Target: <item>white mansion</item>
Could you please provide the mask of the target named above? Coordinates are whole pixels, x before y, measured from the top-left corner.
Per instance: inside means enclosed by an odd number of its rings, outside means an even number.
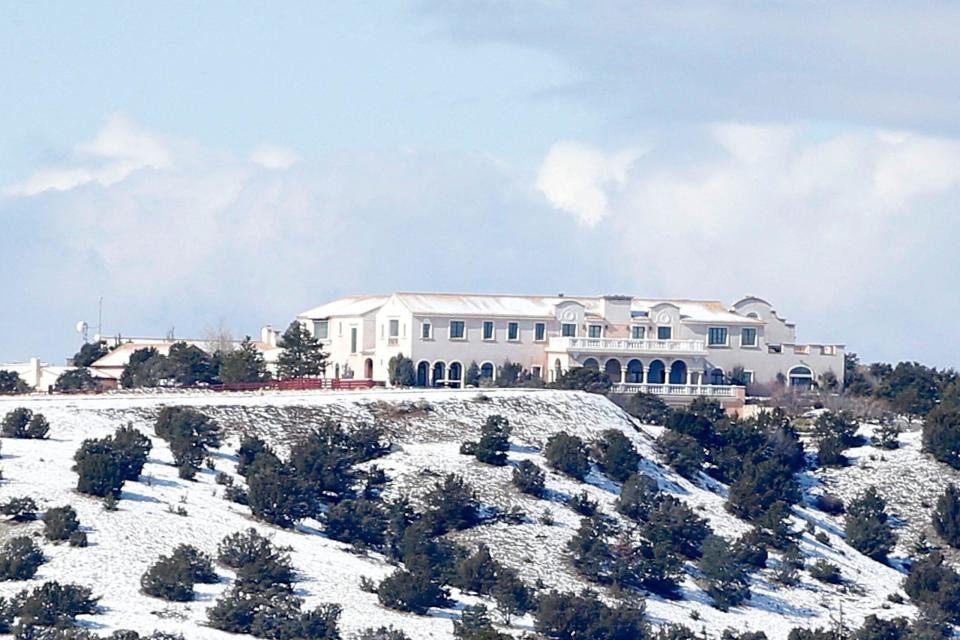
[[[687,300],[650,300],[621,296],[584,297],[419,293],[349,296],[299,314],[298,318],[323,344],[330,356],[327,376],[364,378],[386,383],[389,359],[400,353],[414,360],[418,386],[462,386],[467,368],[476,361],[483,377],[495,377],[498,367],[508,360],[549,382],[568,369],[579,366],[595,367],[608,373],[618,392],[644,391],[670,396],[743,397],[743,388],[727,384],[728,374],[738,367],[748,382],[763,383],[781,382],[793,386],[810,386],[830,371],[842,380],[845,347],[835,344],[796,344],[796,326],[780,318],[768,302],[749,296],[728,307],[717,301]]]

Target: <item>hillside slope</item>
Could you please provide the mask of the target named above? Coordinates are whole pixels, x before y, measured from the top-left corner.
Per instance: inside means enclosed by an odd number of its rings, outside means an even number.
[[[577,591],[589,585],[572,570],[563,548],[581,519],[562,500],[585,489],[611,515],[619,487],[594,471],[584,484],[550,471],[546,501],[521,494],[510,484],[510,467],[485,466],[458,451],[462,441],[477,438],[486,415],[503,414],[513,424],[511,463],[529,458],[545,468],[541,447],[552,432],[563,430],[593,441],[606,429],[619,429],[631,438],[643,456],[642,470],[709,520],[716,533],[733,538],[750,527],[723,510],[725,488],[704,478],[700,488],[660,465],[652,446],[659,429],[637,424],[606,398],[575,392],[501,390],[484,392],[454,391],[229,394],[187,393],[70,397],[0,398],[0,415],[20,405],[43,413],[51,423],[51,439],[44,441],[2,439],[0,501],[29,494],[44,508],[72,504],[92,542],[86,549],[44,543],[48,559],[30,585],[53,579],[90,585],[101,598],[102,614],[84,617],[85,624],[104,633],[121,628],[183,632],[188,639],[236,637],[204,626],[205,610],[228,585],[228,571],[218,585],[198,585],[199,600],[185,604],[166,603],[139,593],[139,577],[157,557],[186,542],[212,553],[223,536],[251,525],[291,548],[294,565],[303,573],[297,592],[311,605],[332,600],[344,606],[340,624],[345,636],[368,626],[391,624],[415,638],[451,638],[456,609],[431,611],[430,617],[402,614],[380,607],[375,595],[359,590],[361,576],[379,579],[394,569],[379,555],[358,556],[349,546],[325,538],[317,522],[307,521],[296,532],[254,522],[247,508],[225,501],[213,471],[204,469],[195,482],[178,479],[167,444],[153,436],[153,420],[162,405],[193,405],[220,421],[227,435],[224,446],[213,454],[218,470],[233,474],[240,434],[256,432],[281,450],[327,418],[344,423],[379,422],[385,425],[395,448],[377,462],[392,478],[386,494],[419,496],[444,472],[458,472],[474,485],[484,505],[508,511],[516,507],[529,516],[522,524],[494,523],[458,533],[453,537],[468,546],[487,541],[495,558],[517,569],[529,585],[541,580],[546,587]],[[854,625],[871,612],[887,617],[916,614],[912,606],[891,604],[886,597],[899,590],[903,575],[858,553],[843,543],[840,524],[809,508],[796,508],[795,528],[801,531],[808,520],[829,536],[829,547],[803,532],[801,546],[808,563],[822,557],[839,566],[848,585],[829,587],[806,576],[792,589],[771,581],[777,561],[752,578],[753,598],[744,606],[720,613],[690,576],[683,585],[683,600],[669,601],[650,596],[646,605],[652,623],[680,622],[718,636],[724,628],[765,631],[771,638],[785,638],[790,628],[827,626],[842,608],[844,618]],[[100,501],[76,493],[71,458],[83,439],[107,435],[128,422],[152,437],[154,448],[139,482],[127,483],[117,512],[104,512]],[[0,523],[0,539],[40,529],[40,523],[15,525]],[[514,621],[514,635],[533,630],[530,616]],[[0,595],[10,596],[26,584],[0,582]],[[540,517],[549,508],[554,524],[540,524]],[[454,593],[460,607],[477,599]],[[172,513],[180,506],[187,511],[186,517]]]

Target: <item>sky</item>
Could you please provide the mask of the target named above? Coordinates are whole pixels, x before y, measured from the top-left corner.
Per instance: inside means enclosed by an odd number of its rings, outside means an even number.
[[[0,363],[38,356],[58,365],[80,347],[77,321],[95,326],[102,296],[104,335],[204,337],[221,326],[237,337],[288,324],[296,313],[347,294],[417,291],[700,297],[732,303],[746,294],[763,297],[798,328],[800,341],[845,344],[865,361],[915,361],[960,368],[960,343],[953,328],[960,314],[960,83],[956,82],[960,4],[943,2],[700,2],[426,1],[238,3],[211,2],[0,3],[0,250],[6,274],[0,283]]]

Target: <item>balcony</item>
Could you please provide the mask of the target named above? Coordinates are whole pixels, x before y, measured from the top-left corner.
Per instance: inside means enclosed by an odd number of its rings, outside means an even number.
[[[611,392],[618,394],[631,394],[642,392],[664,397],[689,400],[701,396],[709,399],[724,400],[737,400],[743,402],[745,395],[745,388],[741,386],[729,385],[700,385],[670,384],[624,383],[614,383]]]
[[[630,339],[567,337],[550,337],[547,351],[552,351],[599,354],[642,354],[646,355],[667,354],[678,356],[690,356],[707,355],[703,340],[672,340]]]

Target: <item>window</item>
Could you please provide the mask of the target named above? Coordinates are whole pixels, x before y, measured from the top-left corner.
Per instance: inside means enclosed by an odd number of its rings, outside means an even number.
[[[657,328],[657,340],[670,340],[672,337],[672,328],[668,326],[661,326]]]
[[[494,323],[491,321],[484,321],[482,329],[482,336],[483,340],[494,340]]]
[[[754,328],[741,328],[741,336],[740,343],[742,347],[753,347],[757,346],[757,330]]]
[[[389,322],[389,338],[395,338],[399,337],[399,320],[395,319],[391,319]]]
[[[319,340],[328,339],[328,328],[329,320],[315,320],[314,323],[314,337]]]
[[[350,337],[351,353],[358,353],[358,327],[350,327]]]
[[[449,325],[450,329],[450,334],[449,336],[451,340],[461,340],[465,339],[465,325],[464,321],[456,320],[452,320]]]
[[[589,325],[588,330],[588,336],[591,338],[602,338],[602,325]]]
[[[539,366],[532,366],[531,369],[531,374],[534,379],[542,379],[542,368]]]
[[[519,322],[508,322],[508,340],[513,341],[519,340]]]
[[[421,339],[428,340],[432,338],[432,324],[428,321],[424,321],[421,326]]]
[[[752,371],[744,370],[743,375],[743,379],[746,384],[752,384],[754,381],[754,372]]]
[[[632,339],[639,340],[645,339],[645,327],[641,326],[633,326],[631,335]]]
[[[722,346],[727,345],[728,333],[726,328],[718,327],[710,327],[708,330],[708,345],[713,346]]]
[[[535,332],[534,341],[545,341],[545,329],[546,331],[545,323],[539,322],[535,324]]]
[[[564,323],[561,327],[561,335],[564,337],[576,337],[577,333],[577,325],[573,323]]]

